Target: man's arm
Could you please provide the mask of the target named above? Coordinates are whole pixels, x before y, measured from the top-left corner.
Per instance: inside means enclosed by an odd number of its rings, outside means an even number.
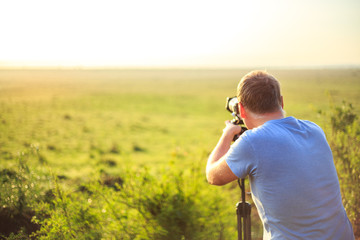
[[[206,169],[206,173],[207,179],[210,184],[217,185],[223,185],[233,181],[238,178],[231,170],[225,160],[224,156],[230,148],[233,138],[236,134],[240,133],[241,127],[233,124],[227,121],[221,137],[216,146],[210,155],[207,164]]]

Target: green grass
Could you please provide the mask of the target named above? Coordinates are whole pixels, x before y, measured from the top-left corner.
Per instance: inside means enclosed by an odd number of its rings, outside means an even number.
[[[195,164],[205,170],[207,156],[215,145],[222,131],[224,121],[232,117],[224,108],[226,97],[235,95],[238,81],[249,70],[0,70],[0,160],[3,168],[14,167],[19,153],[28,151],[31,147],[39,150],[38,158],[29,162],[30,167],[47,166],[64,180],[60,181],[67,189],[75,189],[81,184],[90,180],[102,171],[117,175],[127,169],[138,169],[147,167],[155,174],[160,173],[170,166],[179,169],[187,169]],[[335,103],[343,101],[352,102],[358,113],[360,108],[360,69],[292,70],[275,70],[269,70],[281,83],[287,115],[314,121],[323,126],[328,122],[317,114],[317,109],[327,110],[329,106],[329,94]],[[237,203],[239,192],[235,184],[223,188],[230,190],[228,204]],[[209,192],[215,188],[209,186]],[[230,212],[233,207],[229,205]]]
[[[31,145],[38,146],[42,157],[55,170],[71,179],[81,180],[101,168],[107,167],[106,162],[113,161],[120,167],[139,167],[146,165],[156,169],[172,160],[180,168],[186,167],[194,161],[200,161],[205,166],[205,157],[216,143],[223,126],[224,120],[232,118],[224,108],[225,98],[236,94],[237,83],[248,70],[1,70],[0,75],[0,153],[3,166],[12,165],[14,156],[19,152],[24,151]],[[336,102],[343,100],[354,103],[356,109],[360,109],[360,69],[348,70],[269,70],[281,82],[287,115],[313,120],[321,125],[326,123],[315,112],[319,109],[327,109],[329,105],[328,92]]]

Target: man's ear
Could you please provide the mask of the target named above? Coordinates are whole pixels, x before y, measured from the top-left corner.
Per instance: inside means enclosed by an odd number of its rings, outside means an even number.
[[[282,109],[284,109],[284,105],[283,96],[280,96],[281,100],[281,105]]]
[[[244,119],[244,118],[248,118],[247,117],[246,111],[243,105],[241,104],[243,103],[239,103],[238,105],[240,116],[240,117]]]

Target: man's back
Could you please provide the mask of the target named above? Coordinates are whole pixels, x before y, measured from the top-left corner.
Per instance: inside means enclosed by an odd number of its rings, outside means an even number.
[[[227,154],[226,160],[230,168],[238,177],[242,178],[249,174],[253,198],[264,225],[264,239],[353,239],[353,233],[342,204],[338,180],[331,152],[323,132],[318,126],[310,122],[297,120],[291,117],[269,121],[259,127],[244,133]]]

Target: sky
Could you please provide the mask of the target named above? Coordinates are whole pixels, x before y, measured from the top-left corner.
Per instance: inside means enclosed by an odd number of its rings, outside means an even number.
[[[116,67],[131,68],[152,67],[181,68],[185,67],[202,68],[280,67],[303,67],[360,65],[360,0],[354,0],[135,0],[0,0],[0,68],[13,67],[36,67],[40,66],[71,67]]]

